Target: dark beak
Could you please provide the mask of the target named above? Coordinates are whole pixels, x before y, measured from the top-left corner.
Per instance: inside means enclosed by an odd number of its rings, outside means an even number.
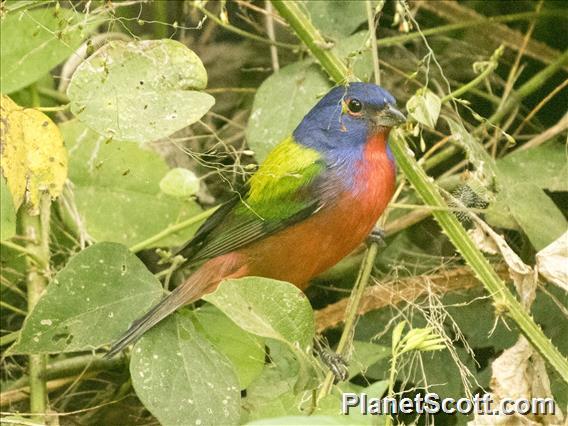
[[[378,126],[387,127],[392,127],[400,125],[406,122],[406,117],[398,110],[388,103],[387,106],[381,110],[377,111],[377,112],[373,118],[374,123]]]

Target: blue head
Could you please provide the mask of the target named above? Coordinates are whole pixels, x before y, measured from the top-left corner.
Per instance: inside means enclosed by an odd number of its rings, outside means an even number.
[[[317,150],[332,157],[336,155],[340,156],[351,153],[361,152],[370,135],[380,132],[388,133],[391,127],[403,123],[405,119],[404,115],[394,108],[395,100],[391,94],[382,88],[374,84],[356,82],[346,86],[335,87],[322,98],[310,111],[295,130],[293,134],[296,141],[301,144]]]

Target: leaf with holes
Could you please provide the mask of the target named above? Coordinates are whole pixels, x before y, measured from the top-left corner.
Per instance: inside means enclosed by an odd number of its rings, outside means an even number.
[[[71,9],[55,7],[48,8],[37,8],[33,10],[9,11],[0,22],[1,45],[0,54],[0,61],[2,69],[0,76],[0,84],[2,93],[7,94],[14,92],[35,82],[68,57],[78,48],[82,41],[102,20],[100,16],[90,15],[84,15]]]
[[[238,379],[229,360],[197,331],[188,312],[181,312],[170,316],[145,334],[134,347],[130,364],[132,383],[137,395],[146,407],[162,424],[173,425],[229,425],[238,424],[240,416],[240,391]]]
[[[264,339],[250,334],[244,331],[219,310],[213,306],[206,304],[206,305],[194,311],[194,321],[196,326],[218,350],[230,360],[238,377],[241,389],[245,389],[262,371],[265,363],[265,352]]]
[[[260,336],[274,339],[305,350],[311,345],[315,330],[313,311],[307,298],[300,290],[291,284],[285,282],[259,277],[247,277],[247,278],[228,280],[222,282],[215,292],[207,295],[203,298],[213,304],[244,330]]]
[[[113,341],[127,329],[130,323],[143,314],[162,297],[162,288],[159,282],[146,268],[143,263],[124,246],[112,243],[100,243],[92,246],[75,255],[63,269],[57,273],[48,286],[46,292],[26,319],[17,342],[9,349],[9,353],[53,353],[91,350]]]
[[[211,95],[198,91],[205,88],[207,83],[207,74],[199,57],[181,43],[173,40],[147,40],[130,42],[112,41],[97,51],[77,68],[68,87],[67,93],[71,101],[71,110],[79,120],[106,137],[124,141],[141,142],[151,141],[166,137],[200,119],[214,105],[214,99]]]
[[[156,153],[145,147],[115,140],[110,142],[75,119],[60,126],[70,153],[70,178],[74,185],[74,197],[80,219],[88,234],[96,240],[117,242],[131,246],[145,240],[168,227],[202,212],[201,208],[193,200],[176,198],[164,194],[160,188],[160,182],[168,173],[168,168],[164,160]],[[179,245],[191,237],[199,224],[197,223],[150,245],[152,247]]]

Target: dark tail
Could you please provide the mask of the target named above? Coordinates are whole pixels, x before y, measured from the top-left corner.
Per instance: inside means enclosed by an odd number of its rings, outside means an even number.
[[[120,352],[129,345],[137,341],[142,335],[180,307],[199,299],[206,291],[209,282],[203,280],[204,274],[198,271],[148,311],[145,315],[133,322],[127,331],[116,341],[112,345],[105,358],[111,358]]]

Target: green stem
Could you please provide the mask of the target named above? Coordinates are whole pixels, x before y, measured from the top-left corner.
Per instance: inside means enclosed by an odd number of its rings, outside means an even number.
[[[167,9],[168,5],[168,2],[162,1],[156,1],[152,2],[154,14],[154,22],[152,23],[154,35],[156,39],[164,39],[168,37],[168,29],[167,25],[168,19],[168,13]]]
[[[375,14],[373,10],[372,0],[366,0],[366,10],[368,23],[369,33],[369,38],[371,47],[371,51],[373,60],[374,78],[377,85],[381,85],[380,73],[380,69],[378,53],[376,34],[375,19]],[[384,2],[380,6],[382,10],[383,5],[384,7]]]
[[[433,214],[444,231],[484,285],[496,304],[503,307],[527,338],[567,383],[568,381],[568,361],[550,341],[528,314],[502,281],[454,215],[447,212],[434,210]],[[338,83],[346,79],[346,67],[337,65],[342,62],[329,51],[322,52],[322,48],[315,42],[320,36],[303,13],[298,8],[293,2],[272,1],[275,7],[317,59],[325,56],[326,61],[320,61],[321,66]],[[434,184],[417,163],[405,142],[397,132],[393,132],[392,150],[398,165],[425,203],[437,207],[448,207]],[[533,78],[523,85],[524,89],[520,90],[522,95],[526,96],[538,87],[552,74],[553,70],[539,72],[540,78]],[[566,54],[547,67],[556,71],[563,64]],[[338,72],[345,69],[343,73]]]
[[[135,244],[130,247],[130,250],[135,253],[150,247],[155,243],[160,240],[172,234],[188,227],[208,218],[218,207],[216,207],[207,210],[201,213],[186,220],[170,226],[161,231],[145,240],[139,243]]]
[[[8,248],[18,252],[32,259],[41,266],[46,266],[42,264],[43,260],[43,259],[38,258],[35,252],[27,248],[27,247],[16,244],[8,240],[4,240],[6,241],[0,241],[0,245],[2,245]]]
[[[272,3],[274,7],[279,13],[292,27],[297,35],[306,45],[334,81],[340,84],[350,80],[348,70],[344,63],[327,47],[329,43],[322,36],[300,9],[297,3],[288,1],[278,0],[273,0]]]
[[[476,128],[473,134],[480,135],[490,124],[498,125],[502,118],[511,111],[526,97],[530,95],[540,88],[555,73],[568,63],[568,49],[562,54],[556,60],[547,66],[525,83],[515,92],[511,96],[506,104],[492,115],[489,119]],[[435,167],[459,152],[459,148],[455,145],[448,145],[448,146],[429,158],[422,164],[426,171]]]
[[[465,22],[453,24],[449,24],[414,32],[407,34],[385,38],[377,41],[378,46],[386,47],[404,43],[425,37],[469,28],[477,26],[489,26],[493,23],[504,23],[522,20],[527,20],[544,16],[566,16],[566,12],[562,10],[547,10],[539,12],[528,12],[491,17]]]
[[[45,87],[39,86],[37,89],[38,93],[44,96],[49,97],[63,104],[68,104],[70,101],[68,97],[63,93],[57,90]]]
[[[83,373],[91,373],[101,371],[108,371],[124,365],[127,358],[123,357],[117,357],[113,359],[105,359],[95,355],[82,355],[51,362],[47,365],[42,377],[44,380],[53,380],[77,375]],[[4,392],[12,391],[29,385],[29,377],[23,376],[17,380],[7,383],[2,386]]]
[[[49,265],[49,238],[50,198],[48,194],[42,194],[40,201],[40,211],[39,216],[31,216],[23,206],[20,216],[20,221],[23,233],[27,241],[26,250],[34,252],[36,258],[41,259],[40,266],[33,259],[27,258],[27,282],[28,312],[32,312],[34,307],[39,300],[47,284],[47,275],[48,271],[46,265]],[[47,406],[47,396],[46,381],[43,377],[45,371],[47,358],[45,354],[37,354],[28,356],[28,371],[30,391],[30,412],[35,414],[34,419],[42,422]]]
[[[559,70],[568,64],[568,49],[554,61],[522,85],[517,91],[512,93],[510,98],[501,109],[500,109],[488,119],[488,122],[498,125],[502,118],[516,107],[523,99],[531,94],[541,87],[547,80]]]
[[[346,314],[343,331],[336,349],[336,353],[341,356],[345,356],[353,338],[355,324],[360,304],[366,288],[370,279],[375,260],[378,254],[379,246],[377,242],[372,242],[369,247],[363,260],[356,283],[352,292],[352,297],[349,304],[346,309]],[[317,400],[319,401],[330,393],[334,380],[334,376],[332,372],[328,372],[320,389]]]
[[[4,346],[15,341],[18,337],[20,333],[20,330],[17,330],[0,337],[0,346]]]
[[[227,23],[225,23],[220,19],[213,13],[208,10],[197,2],[194,2],[195,7],[220,26],[230,31],[242,36],[265,44],[272,45],[283,48],[291,50],[296,50],[301,49],[301,45],[296,45],[269,40],[255,34],[250,33]]]
[[[7,309],[17,314],[22,315],[25,317],[27,314],[27,312],[23,311],[23,310],[12,305],[2,300],[0,300],[0,307]]]
[[[448,212],[440,210],[433,210],[432,213],[452,243],[458,250],[483,284],[498,306],[503,307],[507,313],[516,323],[526,337],[541,354],[554,368],[567,383],[568,381],[568,361],[550,341],[510,291],[472,240],[454,215]],[[393,137],[390,145],[398,165],[426,204],[437,207],[448,207],[437,189],[416,161],[409,153],[409,148],[401,135],[397,132],[393,132]]]
[[[466,93],[478,85],[488,77],[497,67],[499,63],[499,59],[502,55],[504,50],[504,46],[500,46],[493,54],[490,59],[486,69],[482,72],[475,78],[468,83],[462,86],[451,93],[445,96],[441,100],[442,104],[447,102],[452,99],[457,98]]]

